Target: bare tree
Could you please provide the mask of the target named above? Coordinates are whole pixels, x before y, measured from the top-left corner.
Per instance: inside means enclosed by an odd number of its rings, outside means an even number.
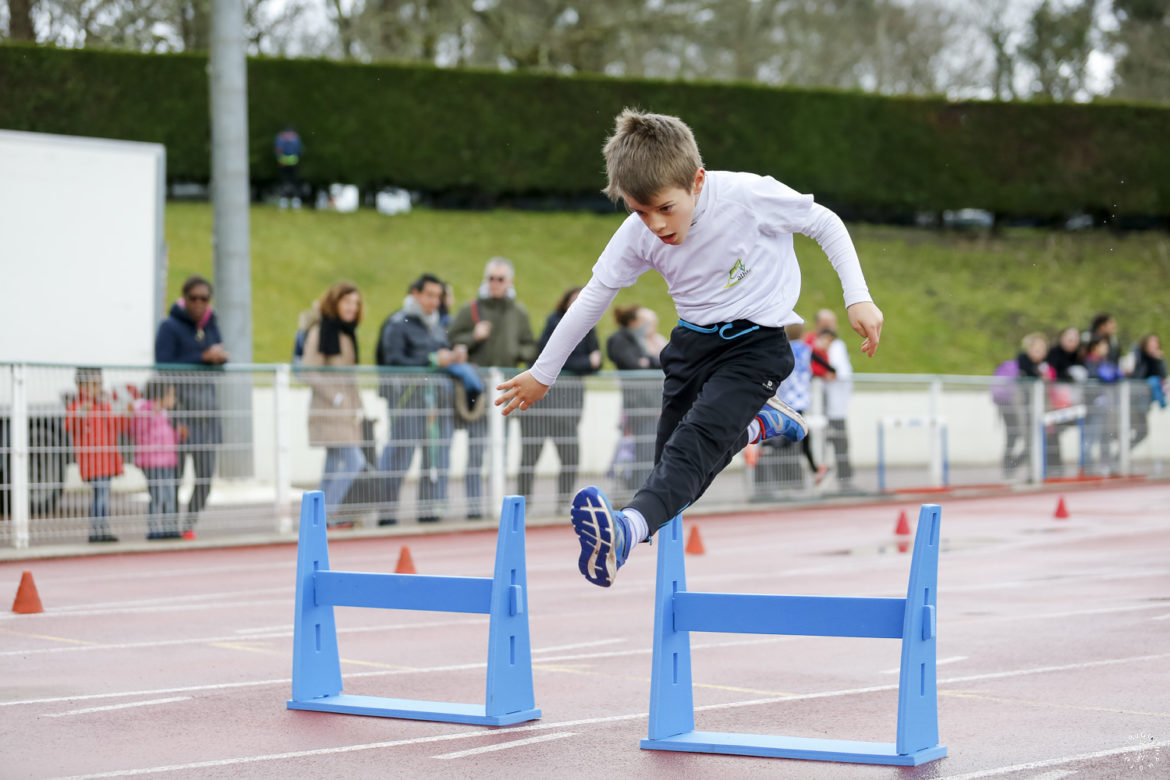
[[[8,0],[7,4],[8,16],[8,37],[13,40],[24,41],[36,41],[36,32],[33,19],[34,0]]]
[[[1083,94],[1088,58],[1093,48],[1091,37],[1094,27],[1093,0],[1079,0],[1059,8],[1048,0],[1043,0],[1029,18],[1027,37],[1018,54],[1035,70],[1030,93],[1062,101],[1071,100]]]
[[[1112,96],[1133,100],[1155,102],[1170,102],[1170,0],[1114,0],[1114,11],[1120,25],[1114,40],[1121,46],[1115,73],[1117,84]]]

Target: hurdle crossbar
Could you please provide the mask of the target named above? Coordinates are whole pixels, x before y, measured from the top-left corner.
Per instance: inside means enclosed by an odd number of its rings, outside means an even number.
[[[681,517],[675,517],[660,536],[658,563],[648,738],[640,743],[646,749],[824,760],[870,764],[917,765],[946,756],[946,748],[938,743],[936,664],[936,619],[939,528],[941,512],[937,505],[922,505],[911,564],[907,598],[859,598],[690,592],[686,590]],[[886,743],[701,731],[695,731],[689,636],[690,631],[902,639],[896,742]]]
[[[292,684],[292,697],[286,704],[291,709],[496,726],[510,725],[540,718],[541,711],[535,708],[527,611],[523,497],[505,497],[500,520],[494,576],[487,578],[333,571],[329,568],[324,497],[320,490],[304,494],[299,532]],[[482,705],[376,697],[343,693],[334,611],[334,606],[489,614],[489,629],[486,695]]]

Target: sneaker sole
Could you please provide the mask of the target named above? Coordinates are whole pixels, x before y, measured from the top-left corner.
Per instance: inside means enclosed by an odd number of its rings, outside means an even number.
[[[616,556],[613,543],[612,507],[596,488],[585,488],[575,496],[570,514],[573,527],[581,547],[578,566],[580,571],[588,581],[601,587],[609,587],[613,582],[617,569]]]
[[[802,415],[794,409],[779,399],[774,396],[765,403],[773,408],[779,411],[785,416],[789,418],[799,426],[802,432],[801,438],[795,441],[799,441],[806,437],[808,433],[808,426]]]

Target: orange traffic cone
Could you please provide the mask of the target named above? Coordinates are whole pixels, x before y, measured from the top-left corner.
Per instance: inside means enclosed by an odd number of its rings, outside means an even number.
[[[1062,495],[1059,499],[1054,516],[1057,519],[1068,519],[1070,516],[1064,497]]]
[[[911,530],[905,510],[902,510],[899,515],[895,531],[895,535],[902,536],[906,536],[911,535]]]
[[[905,553],[909,551],[910,547],[910,542],[908,541],[901,540],[896,543],[896,547],[899,553]]]
[[[31,614],[40,613],[44,611],[31,571],[24,571],[13,603],[12,611],[21,614]]]
[[[696,555],[705,554],[705,549],[699,533],[698,526],[692,526],[685,548],[685,552],[689,554]]]
[[[395,571],[395,573],[408,574],[417,574],[410,550],[408,546],[404,546],[401,551]]]

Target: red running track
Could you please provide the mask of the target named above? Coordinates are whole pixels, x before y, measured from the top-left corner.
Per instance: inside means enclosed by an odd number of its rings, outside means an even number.
[[[1170,486],[1151,484],[1065,493],[1070,519],[1054,519],[1058,493],[943,500],[939,604],[940,733],[949,757],[914,769],[646,751],[637,747],[647,728],[655,555],[649,546],[638,548],[610,591],[589,586],[576,572],[577,545],[570,528],[530,528],[528,534],[531,627],[538,722],[499,729],[285,710],[290,684],[295,547],[288,545],[0,563],[1,596],[13,597],[23,569],[32,570],[46,612],[34,615],[0,614],[0,778],[97,777],[527,777],[1030,778],[1170,777]],[[695,634],[692,639],[697,728],[890,742],[894,737],[899,642],[882,640]],[[687,557],[690,589],[822,595],[905,596],[909,557],[898,553],[892,536],[899,510],[916,518],[916,505],[889,503],[697,518],[707,554]],[[487,642],[487,616],[338,608],[337,619],[347,692],[450,701],[482,702]],[[496,535],[476,533],[331,541],[331,564],[337,570],[390,571],[406,543],[421,574],[491,576]]]

